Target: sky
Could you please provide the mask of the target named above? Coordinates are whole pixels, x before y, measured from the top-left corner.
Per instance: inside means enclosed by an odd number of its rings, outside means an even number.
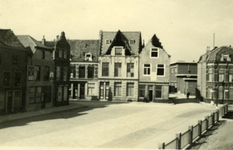
[[[99,30],[108,31],[140,31],[143,39],[146,44],[154,34],[156,34],[167,53],[171,55],[171,63],[179,61],[188,61],[186,62],[198,61],[200,56],[205,53],[207,47],[233,45],[233,0],[144,0],[0,0],[0,29],[11,29],[17,35],[29,35],[39,41],[45,36],[47,41],[53,40],[64,31],[67,39],[99,39]]]

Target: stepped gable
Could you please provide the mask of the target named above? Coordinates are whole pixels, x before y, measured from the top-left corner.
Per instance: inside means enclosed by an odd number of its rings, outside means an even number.
[[[2,46],[10,46],[20,48],[24,48],[24,47],[21,43],[17,37],[13,32],[12,30],[8,29],[0,29],[0,42]]]
[[[99,40],[68,40],[69,46],[70,44],[71,58],[72,56],[71,60],[74,61],[85,61],[85,54],[87,53],[91,53],[92,55],[92,61],[98,61],[99,45]]]
[[[151,40],[152,41],[152,45],[155,47],[158,47],[163,49],[163,47],[161,43],[157,37],[156,34],[154,34]]]

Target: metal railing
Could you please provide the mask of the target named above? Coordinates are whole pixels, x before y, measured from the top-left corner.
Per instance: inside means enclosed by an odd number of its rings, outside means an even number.
[[[220,116],[222,117],[227,114],[228,110],[228,104],[225,104],[209,116],[206,116],[205,119],[197,121],[199,123],[194,126],[189,126],[189,129],[185,132],[176,134],[176,138],[166,144],[165,143],[159,144],[159,149],[183,149],[187,148],[192,145],[192,143],[196,141],[199,138],[206,132],[215,124],[218,122],[219,122],[219,118]]]

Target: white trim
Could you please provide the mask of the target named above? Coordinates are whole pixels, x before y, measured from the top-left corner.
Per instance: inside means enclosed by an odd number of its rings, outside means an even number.
[[[150,55],[149,53],[150,57],[151,58],[159,58],[159,48],[155,47],[151,47],[153,48],[150,48]],[[151,56],[152,52],[152,49],[157,49],[157,57],[153,57]]]
[[[144,65],[146,64],[143,64],[143,70],[142,68],[143,74],[143,76],[151,76],[152,71],[151,67],[152,69],[152,64],[150,63],[145,63],[150,65],[150,74],[148,75],[149,74],[144,74],[144,70],[145,66]],[[147,68],[148,68],[148,67],[147,66]]]
[[[165,70],[166,72],[165,64],[157,64],[156,68],[156,75],[159,77],[165,77]],[[163,65],[164,73],[164,75],[159,75],[157,74],[158,72],[158,68],[162,68],[157,66],[159,65]]]

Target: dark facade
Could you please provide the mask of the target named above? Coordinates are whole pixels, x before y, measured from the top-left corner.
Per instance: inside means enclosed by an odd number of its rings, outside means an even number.
[[[232,104],[233,102],[233,52],[233,48],[229,46],[221,46],[223,47],[215,48],[212,50],[208,49],[206,53],[200,57],[199,61],[198,62],[198,81],[197,86],[198,94],[198,98],[207,102],[214,101],[218,103],[227,103]]]
[[[24,48],[17,38],[11,30],[6,30],[0,29],[0,114],[4,114],[13,113],[26,110],[25,109],[26,102],[25,100],[26,82],[27,66],[28,56],[29,50]]]
[[[194,95],[196,94],[197,80],[197,63],[193,62],[178,62],[170,64],[170,93],[177,92],[184,94],[190,93],[190,95]]]
[[[68,43],[70,44],[71,50],[71,63],[70,92],[70,98],[73,99],[77,99],[94,100],[98,99],[98,69],[98,62],[99,44],[99,40],[69,40]]]
[[[27,69],[27,74],[26,103],[26,111],[42,109],[43,108],[48,108],[53,106],[53,99],[54,87],[53,82],[54,66],[54,62],[52,56],[53,52],[53,48],[50,48],[43,45],[30,36],[28,35],[21,35],[17,37],[24,46],[25,47],[29,47],[32,55],[29,57]]]

